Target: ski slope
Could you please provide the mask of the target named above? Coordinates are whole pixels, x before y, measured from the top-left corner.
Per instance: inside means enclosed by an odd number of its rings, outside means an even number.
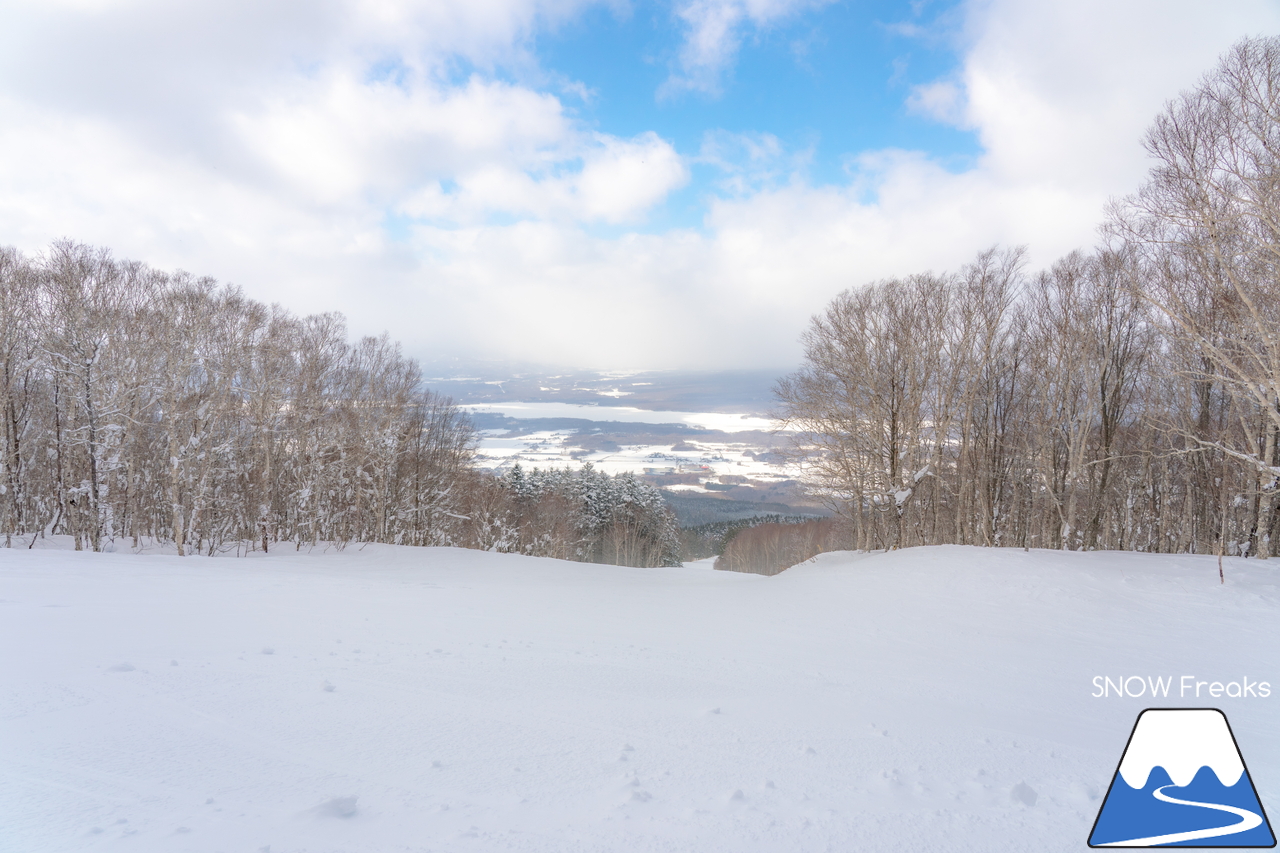
[[[1139,710],[1152,705],[1218,706],[1226,711],[1267,812],[1280,813],[1279,698],[1161,699],[1093,696],[1095,675],[1280,681],[1280,563],[1228,559],[1223,587],[1213,558],[940,547],[877,555],[829,554],[772,578],[711,571],[704,563],[676,569],[631,569],[457,550],[369,546],[325,553],[284,552],[244,559],[0,550],[0,851],[43,851],[309,851],[909,851],[1082,850]]]

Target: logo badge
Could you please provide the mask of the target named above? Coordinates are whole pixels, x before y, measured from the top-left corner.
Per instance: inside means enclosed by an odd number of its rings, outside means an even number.
[[[1201,847],[1270,848],[1277,843],[1225,715],[1219,709],[1148,709],[1140,712],[1087,843],[1092,847]]]

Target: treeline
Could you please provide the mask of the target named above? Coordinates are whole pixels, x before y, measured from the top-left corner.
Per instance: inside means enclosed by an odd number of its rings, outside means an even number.
[[[5,546],[32,545],[38,536],[68,535],[79,549],[101,550],[117,540],[173,542],[179,554],[351,542],[448,545],[635,565],[679,563],[674,519],[652,487],[594,472],[511,474],[500,479],[474,468],[475,431],[468,417],[448,400],[422,387],[420,367],[385,336],[348,343],[343,317],[332,313],[298,318],[278,306],[266,306],[211,280],[114,259],[108,251],[63,241],[37,257],[0,247],[0,535]]]
[[[825,518],[789,522],[769,521],[739,529],[727,542],[714,564],[714,569],[769,575],[775,575],[790,567],[803,562],[821,553],[853,548],[849,527],[842,519]]]
[[[420,369],[384,336],[348,344],[343,318],[333,313],[299,318],[209,280],[114,259],[104,250],[62,241],[37,258],[0,248],[0,474],[0,531],[7,545],[23,534],[67,534],[79,548],[101,549],[105,540],[153,538],[174,543],[180,553],[216,551],[229,542],[251,541],[264,550],[275,542],[368,541],[434,544],[450,540],[458,498],[454,488],[472,456],[473,432],[465,416],[446,400],[420,388]]]
[[[680,566],[682,558],[680,536],[675,514],[665,503],[659,490],[629,474],[610,476],[593,469],[589,464],[578,470],[536,468],[527,472],[518,464],[499,478],[488,479],[468,500],[468,528],[473,547],[497,551],[626,566]]]
[[[1158,162],[1140,193],[1111,205],[1102,249],[1066,256],[1047,271],[1028,274],[1021,250],[985,252],[957,273],[913,275],[847,291],[836,298],[805,334],[805,365],[778,385],[782,416],[806,436],[799,452],[814,484],[849,521],[856,548],[880,548],[945,543],[1061,548],[1271,555],[1280,524],[1276,503],[1280,466],[1280,39],[1242,41],[1197,89],[1172,102],[1149,131],[1144,144]]]
[[[813,516],[787,515],[775,513],[747,517],[716,521],[680,528],[679,532],[682,556],[686,560],[696,560],[723,555],[729,542],[745,529],[764,524],[792,525],[805,523],[814,520]]]

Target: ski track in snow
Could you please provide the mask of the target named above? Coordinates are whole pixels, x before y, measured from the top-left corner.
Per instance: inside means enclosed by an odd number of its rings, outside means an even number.
[[[1261,825],[1263,821],[1261,816],[1251,811],[1233,806],[1177,799],[1164,793],[1166,788],[1179,787],[1175,785],[1166,785],[1154,790],[1153,795],[1156,799],[1173,804],[1198,807],[1232,814],[1242,819],[1237,823],[1226,826],[1167,834],[1104,844],[1097,846],[1118,847],[1145,847],[1173,844],[1186,841],[1199,840],[1222,837],[1248,831]]]
[[[828,554],[772,578],[715,572],[705,567],[627,569],[468,551],[368,546],[308,555],[284,550],[247,559],[0,550],[0,851],[122,851],[132,853],[470,851],[773,853],[780,851],[1079,851],[1084,845],[1136,714],[1150,705],[1205,706],[1205,700],[1091,698],[1093,675],[1150,674],[1276,680],[1274,649],[1280,648],[1277,578],[1269,564],[1227,559],[1227,585],[1218,585],[1216,558],[940,547],[877,555]],[[1280,779],[1273,699],[1222,700],[1264,800]]]

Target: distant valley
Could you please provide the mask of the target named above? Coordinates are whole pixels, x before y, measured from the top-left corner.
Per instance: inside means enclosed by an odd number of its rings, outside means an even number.
[[[772,387],[783,371],[652,371],[612,372],[536,370],[474,364],[453,366],[427,382],[433,390],[448,395],[469,411],[481,435],[477,464],[501,472],[518,464],[526,468],[573,467],[588,463],[610,474],[629,472],[661,488],[685,527],[771,515],[826,515],[828,511],[800,488],[797,469],[784,456],[793,438],[767,417],[773,404]]]
[[[612,371],[562,370],[538,366],[492,362],[435,361],[424,364],[428,386],[460,403],[551,402],[591,405],[619,404],[647,410],[735,413],[766,416],[774,407],[773,385],[789,368],[715,371],[662,370]]]

